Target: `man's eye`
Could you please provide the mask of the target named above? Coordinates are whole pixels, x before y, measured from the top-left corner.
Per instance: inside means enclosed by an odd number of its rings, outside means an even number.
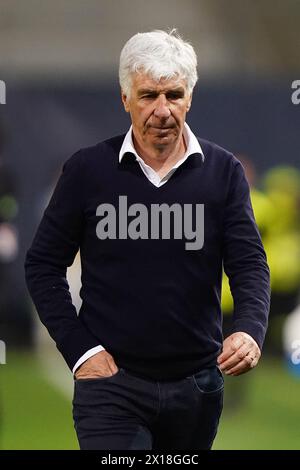
[[[147,95],[142,95],[142,97],[140,98],[145,99],[155,99],[156,97],[156,95],[152,94],[145,94]]]
[[[167,94],[167,98],[173,100],[179,99],[182,98],[182,94],[178,93],[169,93],[171,94]]]

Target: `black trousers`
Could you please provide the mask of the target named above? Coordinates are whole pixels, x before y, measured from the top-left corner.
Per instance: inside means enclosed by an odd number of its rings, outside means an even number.
[[[97,450],[194,450],[211,449],[216,434],[223,405],[224,380],[221,372],[217,366],[199,370],[196,374],[177,380],[169,381],[156,381],[143,378],[122,367],[113,376],[93,379],[75,379],[73,403],[73,417],[80,448],[86,450],[92,449]]]

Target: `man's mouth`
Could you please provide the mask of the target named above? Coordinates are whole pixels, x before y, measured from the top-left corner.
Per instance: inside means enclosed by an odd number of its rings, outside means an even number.
[[[168,126],[155,126],[151,125],[150,127],[156,130],[161,131],[167,131],[174,128],[175,126],[170,125]]]
[[[173,129],[177,126],[170,124],[172,125],[156,125],[148,124],[146,128],[145,127],[145,132],[149,132],[150,130],[150,134],[153,134],[159,137],[165,137],[169,136],[170,131],[175,130]]]

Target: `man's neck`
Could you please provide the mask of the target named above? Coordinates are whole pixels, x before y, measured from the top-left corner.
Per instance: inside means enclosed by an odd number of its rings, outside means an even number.
[[[158,148],[149,148],[141,146],[138,141],[132,132],[132,137],[134,146],[138,154],[144,161],[148,165],[162,177],[183,157],[185,153],[187,148],[185,140],[183,134],[172,147]]]

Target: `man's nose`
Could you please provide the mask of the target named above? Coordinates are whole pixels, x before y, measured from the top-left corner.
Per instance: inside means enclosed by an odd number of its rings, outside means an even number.
[[[168,102],[164,94],[160,94],[155,103],[154,115],[159,118],[161,119],[165,119],[169,117],[171,113],[168,104]]]

